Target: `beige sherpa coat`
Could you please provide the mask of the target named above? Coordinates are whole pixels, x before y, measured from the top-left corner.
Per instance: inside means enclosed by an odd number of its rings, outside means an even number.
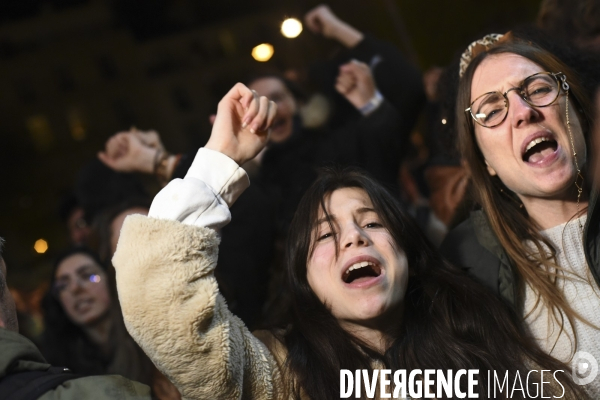
[[[175,221],[156,219],[133,214],[127,218],[122,229],[117,251],[113,260],[116,269],[119,297],[128,331],[161,371],[176,385],[185,399],[288,399],[289,379],[283,379],[280,367],[285,359],[285,347],[268,333],[259,334],[262,341],[248,331],[242,321],[231,313],[219,291],[213,272],[217,262],[219,238],[214,230],[185,224]]]

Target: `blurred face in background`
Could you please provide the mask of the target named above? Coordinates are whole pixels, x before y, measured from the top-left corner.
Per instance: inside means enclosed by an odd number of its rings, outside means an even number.
[[[270,140],[274,143],[279,143],[283,142],[289,138],[293,131],[293,118],[297,111],[297,104],[292,94],[281,80],[275,77],[267,77],[254,80],[247,86],[252,90],[256,91],[261,96],[266,96],[277,104],[277,112],[271,128],[271,135]]]
[[[91,230],[87,224],[84,218],[84,212],[83,208],[78,207],[73,210],[69,216],[67,222],[67,226],[70,238],[72,243],[77,244],[82,244],[86,243],[91,232]]]
[[[111,234],[111,255],[115,253],[120,234],[124,221],[127,216],[135,214],[148,215],[149,210],[144,207],[134,207],[129,209],[125,210],[116,216],[112,221],[110,226]]]
[[[105,271],[88,255],[84,253],[78,253],[65,258],[59,265],[56,272],[54,285],[52,289],[54,294],[61,304],[66,314],[73,323],[79,326],[88,327],[108,317],[111,300]]]

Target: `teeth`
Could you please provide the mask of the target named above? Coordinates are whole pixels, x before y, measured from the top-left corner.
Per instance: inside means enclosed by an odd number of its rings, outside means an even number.
[[[364,262],[360,262],[356,263],[349,267],[349,269],[347,270],[347,274],[348,273],[354,270],[365,267],[369,265],[373,265],[372,263],[365,261]]]
[[[528,144],[526,148],[526,152],[528,151],[537,144],[545,141],[549,141],[551,139],[544,137],[540,137],[535,139],[534,139]]]

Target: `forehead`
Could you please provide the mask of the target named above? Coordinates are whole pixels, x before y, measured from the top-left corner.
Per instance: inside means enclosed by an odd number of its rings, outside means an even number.
[[[350,213],[357,209],[364,208],[373,208],[372,202],[369,196],[363,189],[355,188],[341,188],[343,189],[338,189],[331,193],[326,199],[325,203],[329,214],[333,214],[337,216],[341,216],[345,213]],[[319,214],[323,214],[322,209]]]
[[[256,91],[259,95],[263,95],[268,96],[269,93],[280,92],[286,92],[287,90],[283,82],[279,79],[275,77],[265,77],[254,80],[250,83],[249,88]]]
[[[480,65],[476,68],[471,85],[471,100],[484,93],[492,91],[504,91],[521,83],[523,79],[535,73],[545,71],[542,67],[527,58],[511,53],[503,53],[489,56],[482,61]]]
[[[97,268],[100,268],[92,258],[86,254],[78,253],[70,256],[61,261],[59,266],[56,272],[56,277],[73,274],[80,267],[84,265],[92,265]]]

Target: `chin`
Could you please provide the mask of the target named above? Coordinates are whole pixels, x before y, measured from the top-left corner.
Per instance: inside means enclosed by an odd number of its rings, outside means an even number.
[[[392,307],[388,304],[381,302],[371,304],[365,304],[364,302],[362,308],[359,304],[355,311],[355,318],[358,320],[369,321],[376,320],[390,313]]]
[[[85,326],[93,325],[99,321],[104,317],[105,313],[101,313],[95,312],[84,316],[80,319],[80,325]]]

